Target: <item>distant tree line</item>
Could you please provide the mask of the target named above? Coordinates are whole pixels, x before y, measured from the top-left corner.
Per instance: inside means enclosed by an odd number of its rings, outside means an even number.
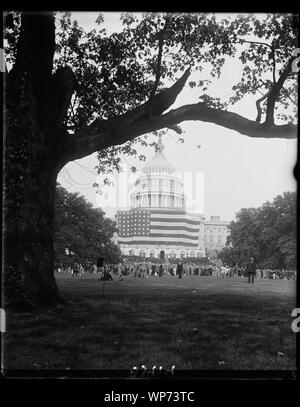
[[[106,218],[103,210],[99,208],[95,208],[82,196],[77,193],[71,193],[58,184],[56,188],[54,249],[55,259],[56,264],[62,263],[65,265],[69,265],[76,261],[85,264],[92,262],[96,262],[99,256],[104,256],[107,262],[115,263],[120,260],[120,248],[112,242],[112,237],[117,230],[116,224],[113,220]]]
[[[230,266],[239,265],[243,265],[250,257],[254,258],[258,268],[283,269],[296,269],[296,192],[285,192],[281,195],[279,195],[271,202],[267,202],[258,208],[242,208],[236,215],[236,220],[231,222],[229,226],[230,234],[227,239],[227,244],[218,255],[222,261]]]

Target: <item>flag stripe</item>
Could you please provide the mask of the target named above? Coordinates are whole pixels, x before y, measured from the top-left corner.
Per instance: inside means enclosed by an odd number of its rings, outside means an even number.
[[[185,210],[181,210],[175,209],[174,210],[170,209],[164,209],[162,208],[160,209],[150,208],[151,214],[159,214],[176,215],[180,215],[189,216],[193,218],[201,218],[201,215],[190,212],[186,212]]]
[[[173,221],[180,222],[187,223],[187,224],[200,226],[200,221],[190,219],[181,217],[180,218],[176,217],[172,217],[165,215],[167,216],[153,217],[151,215],[151,222],[155,221],[156,222],[175,222]]]
[[[118,241],[121,244],[125,244],[129,245],[140,244],[159,245],[163,244],[164,245],[181,246],[194,247],[194,248],[198,247],[198,243],[194,243],[189,240],[184,239],[180,239],[180,241],[177,240],[179,239],[171,240],[173,238],[159,238],[159,240],[156,238],[152,238],[150,237],[146,238],[140,237],[134,238],[130,237],[128,238],[119,238]]]
[[[184,234],[178,234],[163,233],[163,231],[158,232],[160,233],[150,233],[150,235],[148,236],[156,238],[157,237],[170,237],[170,238],[174,237],[178,239],[185,238],[191,240],[198,240],[198,235],[194,236],[192,236]]]
[[[160,241],[165,241],[163,242],[169,241],[177,243],[179,246],[181,243],[181,241],[188,243],[189,242],[196,244],[199,244],[193,241],[191,242],[190,238],[181,238],[179,243],[179,239],[177,237],[163,236],[159,237],[149,236],[136,236],[132,237],[128,236],[129,237],[124,237],[118,238],[121,242],[121,240],[125,242],[130,242],[132,239],[141,241],[146,240],[144,241],[148,240],[153,242]]]
[[[171,229],[165,229],[167,228],[162,229],[161,227],[156,227],[158,228],[151,227],[150,232],[151,235],[154,235],[158,233],[168,234],[174,236],[178,236],[179,234],[183,234],[188,236],[197,237],[198,239],[199,235],[198,231],[187,231],[183,228]]]
[[[168,230],[184,230],[193,232],[197,231],[198,234],[199,228],[199,227],[195,225],[196,226],[188,225],[188,226],[183,222],[178,223],[174,222],[166,224],[162,222],[151,222],[151,229],[155,229],[162,228]]]

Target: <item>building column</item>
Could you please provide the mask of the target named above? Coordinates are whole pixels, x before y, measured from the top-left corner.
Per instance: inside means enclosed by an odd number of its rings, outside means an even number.
[[[199,230],[199,249],[201,255],[202,253],[205,257],[205,240],[204,235],[205,227],[204,222],[205,218],[201,216],[201,218]]]

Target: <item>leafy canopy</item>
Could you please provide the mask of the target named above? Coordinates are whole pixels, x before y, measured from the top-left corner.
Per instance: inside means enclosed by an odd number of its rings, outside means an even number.
[[[227,245],[220,253],[220,258],[230,265],[242,264],[248,261],[250,257],[254,257],[257,263],[261,267],[266,267],[274,269],[291,268],[296,268],[296,193],[292,192],[284,192],[283,195],[279,195],[271,202],[267,202],[258,208],[244,208],[239,211],[236,216],[237,220],[232,222],[229,227],[230,231],[228,238]]]
[[[120,255],[120,251],[117,245],[112,242],[113,235],[117,230],[115,222],[104,216],[104,212],[99,208],[93,208],[92,204],[87,202],[85,198],[77,193],[71,193],[67,191],[59,185],[57,185],[56,192],[55,225],[54,246],[56,263],[63,263],[67,265],[75,261],[79,261],[83,263],[96,262],[100,255],[105,255],[106,261],[115,263],[119,261]]]
[[[69,13],[56,13],[56,51],[53,70],[65,66],[71,67],[77,79],[77,85],[65,124],[71,133],[88,125],[96,118],[107,119],[122,114],[148,100],[151,96],[171,84],[190,66],[192,73],[192,79],[189,83],[190,88],[199,88],[199,99],[208,106],[225,110],[233,106],[251,93],[258,99],[262,98],[257,120],[262,121],[266,112],[267,101],[266,96],[285,68],[297,43],[297,22],[292,14],[213,14],[189,13],[169,14],[165,13],[121,14],[120,19],[122,26],[120,32],[108,33],[105,24],[105,15],[100,14],[96,20],[97,27],[86,33]],[[291,72],[287,77],[278,96],[278,101],[275,106],[275,119],[278,123],[295,122],[296,113],[297,79],[296,74]],[[210,88],[215,78],[220,78],[225,63],[230,57],[240,61],[242,70],[240,80],[233,86],[230,97],[225,101],[211,95]],[[135,145],[139,143],[147,146],[147,134],[122,145],[109,147],[98,152],[98,171],[107,171],[120,170],[120,154],[137,155]],[[20,23],[18,14],[14,14],[6,31],[7,45],[6,50],[8,62],[12,63],[15,57],[17,32]]]

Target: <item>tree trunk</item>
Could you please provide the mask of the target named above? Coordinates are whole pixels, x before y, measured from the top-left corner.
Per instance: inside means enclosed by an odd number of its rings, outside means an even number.
[[[16,60],[12,70],[6,75],[5,136],[4,191],[4,254],[5,258],[4,285],[4,306],[17,306],[23,308],[27,306],[52,306],[58,304],[60,297],[54,275],[54,254],[53,243],[55,215],[54,210],[56,182],[57,175],[63,164],[58,150],[61,128],[55,119],[58,115],[57,108],[59,104],[56,96],[57,88],[61,92],[62,87],[54,84],[52,72],[55,43],[55,26],[53,13],[22,13],[20,35]]]
[[[54,275],[54,257],[53,246],[54,224],[54,210],[56,179],[59,170],[55,148],[56,135],[41,122],[30,82],[26,81],[25,83],[10,83],[9,96],[7,100],[6,123],[5,166],[4,191],[5,270],[4,287],[4,302],[6,306],[12,305],[21,307],[30,306],[52,306],[58,303],[60,299]]]
[[[31,305],[42,305],[49,306],[57,304],[59,299],[58,290],[54,276],[54,260],[53,245],[54,223],[54,206],[56,178],[50,169],[44,168],[37,172],[27,173],[21,197],[22,202],[18,201],[12,204],[16,209],[10,208],[7,212],[5,228],[5,259],[7,278],[5,279],[4,292],[6,304]],[[9,192],[10,187],[6,188]]]

